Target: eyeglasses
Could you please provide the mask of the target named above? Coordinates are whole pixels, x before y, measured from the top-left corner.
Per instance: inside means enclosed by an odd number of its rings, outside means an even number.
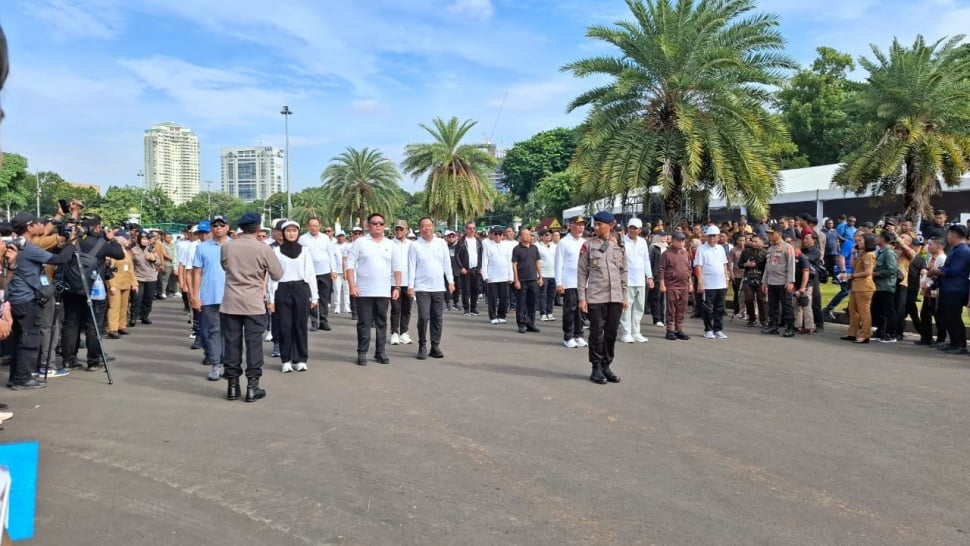
[[[370,222],[370,225],[375,226],[384,226],[385,224],[385,222]]]
[[[397,231],[402,231],[406,229],[406,228],[398,226],[394,228],[396,232]]]
[[[324,231],[326,232],[324,233],[331,233],[334,231],[330,229],[328,229]]]

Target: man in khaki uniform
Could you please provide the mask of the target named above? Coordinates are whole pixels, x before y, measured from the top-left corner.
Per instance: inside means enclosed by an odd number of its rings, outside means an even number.
[[[221,263],[226,275],[224,296],[219,309],[220,313],[225,354],[224,374],[228,381],[228,400],[237,400],[240,395],[239,379],[242,374],[242,354],[244,337],[246,348],[246,375],[248,382],[245,402],[254,402],[267,394],[259,385],[263,365],[262,336],[266,329],[265,292],[267,288],[267,276],[277,282],[282,276],[282,267],[271,248],[255,237],[260,228],[262,220],[257,212],[244,213],[237,224],[243,233],[230,243],[223,245],[221,249]]]
[[[616,219],[608,211],[601,211],[594,215],[594,229],[596,236],[584,242],[580,250],[577,279],[579,310],[587,315],[590,322],[588,352],[592,368],[591,381],[600,384],[620,382],[620,378],[611,371],[610,366],[613,360],[618,328],[622,312],[628,307],[627,292],[627,266],[625,249],[611,234]]]

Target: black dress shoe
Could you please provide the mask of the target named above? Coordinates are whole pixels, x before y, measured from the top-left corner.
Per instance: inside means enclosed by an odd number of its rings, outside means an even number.
[[[439,347],[435,346],[432,346],[429,356],[432,358],[443,358],[444,356]]]
[[[28,379],[30,380],[19,382],[13,382],[8,384],[9,388],[13,390],[29,390],[45,388],[47,385],[47,383],[38,380],[34,378]]]
[[[201,340],[196,339],[198,340],[194,341],[190,347],[191,350],[198,350],[202,349],[202,347]]]
[[[357,358],[356,363],[358,366],[366,366],[367,364],[367,359],[365,355],[361,354],[359,354]]]
[[[68,369],[76,369],[82,367],[82,365],[75,359],[71,359],[64,361],[64,367]]]
[[[851,341],[856,341],[856,336],[852,336],[849,335],[845,336],[840,337],[840,340]]]
[[[794,337],[795,335],[795,329],[792,327],[788,327],[784,332],[782,335],[787,338]]]
[[[682,331],[676,331],[675,334],[678,340],[689,340],[690,338],[687,334]]]
[[[608,382],[615,383],[620,383],[620,377],[614,374],[608,366],[602,368],[602,373]]]
[[[672,331],[668,331],[665,335],[665,339],[668,340],[677,340],[678,338],[676,334]]]
[[[150,319],[146,318],[141,320],[141,323],[147,325],[151,325],[152,323],[152,321]]]
[[[541,330],[538,328],[532,325],[529,325],[525,328],[527,328],[527,331],[532,332],[539,333]]]
[[[240,396],[240,385],[239,378],[237,377],[235,378],[229,378],[228,381],[227,400],[237,400]]]
[[[518,332],[522,334],[526,333],[528,331],[526,326],[521,326],[518,328]]]
[[[118,334],[123,335],[128,335],[131,333],[126,329],[123,328],[118,330]]]
[[[121,336],[120,336],[118,332],[109,332],[104,336],[108,339],[120,339]]]
[[[254,402],[266,397],[266,391],[259,386],[259,378],[249,378],[247,384],[247,389],[245,398],[245,402]]]
[[[381,354],[379,355],[375,355],[375,359],[378,363],[383,364],[390,364],[390,359],[386,356],[388,355]]]
[[[600,368],[594,368],[590,377],[590,381],[591,381],[597,384],[607,384],[607,379]]]
[[[332,329],[332,327],[327,323],[323,323],[319,328],[320,330],[325,331],[331,331]]]

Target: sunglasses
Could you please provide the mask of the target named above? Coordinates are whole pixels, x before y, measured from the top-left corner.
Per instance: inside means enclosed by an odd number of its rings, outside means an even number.
[[[385,222],[370,222],[370,225],[375,226],[384,226],[385,224]]]
[[[402,231],[406,229],[406,228],[398,226],[394,228],[396,232],[397,231]]]

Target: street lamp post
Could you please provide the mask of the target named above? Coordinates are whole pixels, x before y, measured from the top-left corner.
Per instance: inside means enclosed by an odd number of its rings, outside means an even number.
[[[144,198],[146,190],[145,183],[145,173],[140,169],[137,174],[140,179],[140,184],[141,190],[140,194],[139,217],[139,223],[141,223],[143,214],[144,204]]]
[[[40,172],[38,171],[35,176],[36,180],[36,216],[40,217],[40,203],[42,191],[41,188],[40,176]]]
[[[211,220],[212,215],[211,198],[212,197],[211,188],[212,180],[207,180],[206,182],[208,202],[208,215]]]
[[[285,134],[285,173],[286,183],[287,205],[287,218],[291,215],[292,204],[290,188],[289,167],[289,155],[288,122],[288,118],[292,113],[288,106],[284,105],[280,113],[284,116]]]

